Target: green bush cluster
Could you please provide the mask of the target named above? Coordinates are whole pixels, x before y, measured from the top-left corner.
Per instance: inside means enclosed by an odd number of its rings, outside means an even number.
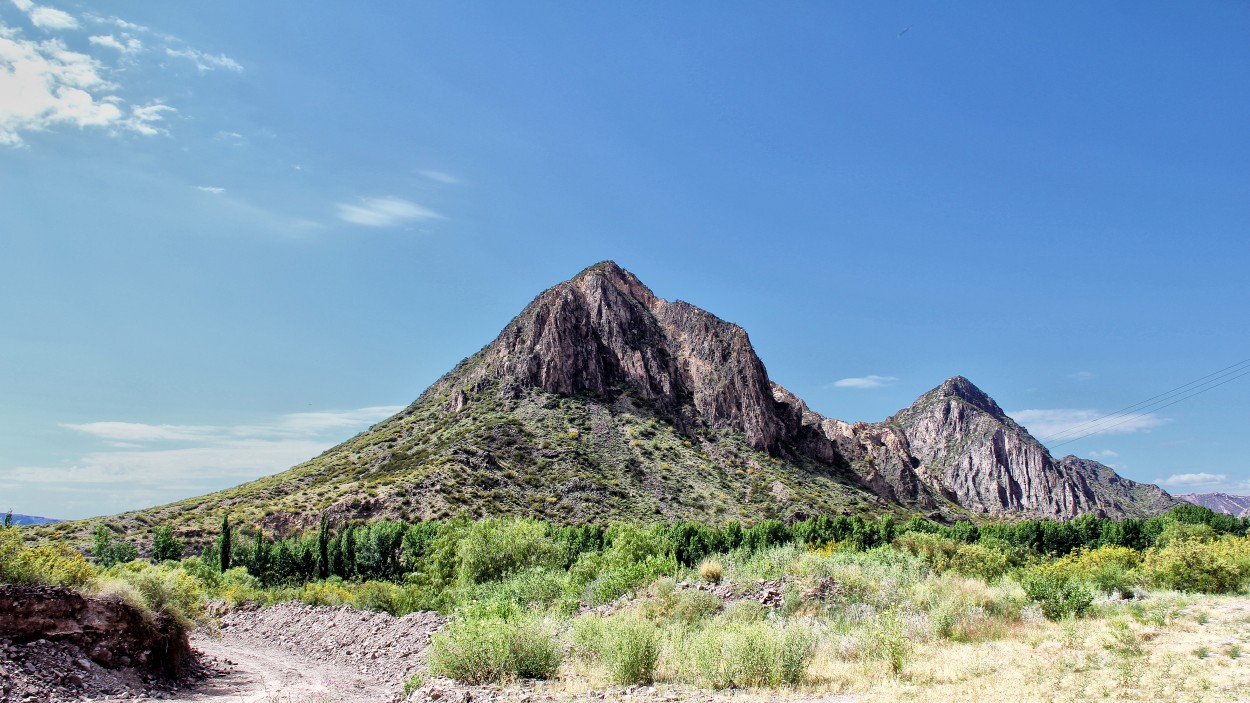
[[[1023,575],[1021,583],[1028,597],[1039,605],[1045,617],[1052,620],[1058,620],[1070,616],[1081,616],[1089,609],[1093,602],[1093,594],[1089,588],[1079,580],[1066,576],[1061,572],[1043,567],[1032,570]]]
[[[431,675],[448,677],[474,684],[505,681],[521,678],[551,678],[561,663],[563,652],[556,638],[535,615],[513,613],[508,618],[495,614],[485,615],[463,614],[455,618],[444,631],[437,633],[432,640],[429,651],[428,668]]]
[[[626,613],[608,618],[587,615],[575,621],[572,633],[575,648],[583,657],[602,662],[612,683],[625,684],[650,684],[654,679],[661,648],[662,635],[658,626],[652,622]]]
[[[80,553],[64,545],[56,544],[46,544],[34,547],[26,547],[23,543],[19,528],[15,526],[0,527],[0,583],[10,583],[34,585],[45,584],[76,588],[82,588],[92,583],[96,576],[96,570]]]
[[[818,638],[810,628],[797,621],[776,621],[738,622],[716,619],[687,637],[680,660],[686,663],[687,673],[699,683],[710,688],[751,687],[794,685],[802,683],[815,653]]]

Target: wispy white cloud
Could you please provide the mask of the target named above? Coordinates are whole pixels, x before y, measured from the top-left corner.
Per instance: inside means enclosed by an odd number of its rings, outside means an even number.
[[[834,382],[834,387],[843,388],[870,389],[891,385],[899,380],[897,377],[875,375],[860,377],[853,377],[840,379]]]
[[[268,423],[220,426],[216,425],[191,425],[157,424],[111,421],[84,423],[65,423],[61,427],[109,441],[141,443],[196,442],[226,442],[246,438],[272,439],[314,437],[329,432],[363,426],[391,416],[403,409],[403,406],[371,406],[363,408],[345,411],[303,412],[283,415]]]
[[[168,130],[153,125],[155,123],[163,120],[166,113],[177,113],[176,108],[160,103],[154,103],[148,105],[132,107],[130,116],[122,123],[128,128],[142,135],[149,136],[159,134],[167,134]]]
[[[111,49],[126,54],[133,54],[143,50],[143,44],[139,39],[131,37],[124,37],[120,39],[111,34],[106,35],[94,35],[89,37],[89,42],[94,45]]]
[[[79,24],[75,17],[68,13],[54,8],[43,6],[32,6],[28,11],[28,15],[33,25],[44,30],[69,30],[78,28]]]
[[[220,195],[225,192],[225,188],[212,186],[196,186],[197,190],[198,190],[215,195]]]
[[[36,42],[11,34],[0,37],[0,94],[7,97],[0,104],[0,144],[19,145],[23,142],[21,131],[41,131],[60,123],[78,127],[97,127],[122,126],[127,115],[118,105],[119,100],[110,92],[116,87],[100,76],[98,63],[91,56],[71,51],[59,39]]]
[[[28,466],[0,467],[0,484],[11,487],[12,499],[23,505],[42,500],[54,504],[47,512],[56,517],[77,517],[139,508],[169,502],[275,473],[310,459],[353,433],[399,412],[404,406],[374,406],[343,411],[303,412],[280,415],[262,423],[230,425],[167,424],[115,421],[62,424],[64,428],[99,441],[101,449],[87,452],[65,466]]]
[[[139,33],[147,33],[151,31],[148,27],[127,21],[114,16],[104,17],[91,13],[87,13],[82,16],[93,23],[113,26],[121,29]]]
[[[1089,456],[1093,458],[1114,458],[1119,457],[1118,452],[1108,449],[1103,450],[1097,450],[1089,452]]]
[[[1164,479],[1156,480],[1159,484],[1172,487],[1185,487],[1200,488],[1217,486],[1226,482],[1228,477],[1224,474],[1214,474],[1202,472],[1182,473],[1174,474]]]
[[[390,227],[417,221],[436,219],[443,219],[441,215],[417,204],[397,197],[378,197],[376,198],[362,198],[358,204],[337,203],[337,215],[339,219],[354,224],[375,227]]]
[[[36,41],[23,39],[17,31],[0,32],[0,94],[7,97],[0,104],[0,144],[18,146],[25,143],[21,133],[42,131],[63,125],[80,128],[101,128],[111,133],[127,132],[147,136],[165,133],[164,129],[154,125],[176,109],[158,101],[130,106],[117,94],[119,86],[104,78],[102,63],[92,56],[71,50],[59,39]]]
[[[206,72],[221,69],[237,72],[243,71],[243,66],[233,59],[223,54],[214,55],[192,48],[188,47],[179,49],[171,48],[165,48],[168,56],[185,59],[194,63],[199,71]]]
[[[460,179],[444,172],[433,170],[423,170],[418,173],[428,179],[442,184],[453,185],[461,183]]]
[[[144,42],[130,34],[139,32],[169,55],[193,61],[201,71],[221,69],[240,72],[242,65],[223,54],[213,55],[188,46],[182,40],[117,18],[103,18],[87,13],[85,20],[117,28],[109,33],[94,33],[75,51],[59,38],[37,40],[26,38],[21,30],[0,22],[0,129],[0,145],[23,146],[25,134],[67,127],[96,130],[108,135],[128,134],[146,136],[169,134],[161,123],[177,110],[163,101],[129,94],[125,86],[118,83],[129,75],[121,68],[133,65],[146,47]],[[45,31],[76,29],[79,20],[69,13],[25,0],[11,0],[16,7],[26,13],[33,25]]]
[[[1079,371],[1068,375],[1068,378],[1079,381],[1087,381],[1095,378],[1095,374],[1088,371]]]
[[[1114,434],[1124,434],[1147,431],[1165,424],[1169,420],[1154,413],[1143,413],[1119,415],[1100,421],[1106,413],[1091,409],[1025,409],[1007,413],[1040,440],[1056,439],[1063,440],[1083,436]]]

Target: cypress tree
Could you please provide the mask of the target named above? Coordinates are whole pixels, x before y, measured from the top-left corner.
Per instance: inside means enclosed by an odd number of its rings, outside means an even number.
[[[262,529],[257,528],[253,552],[252,564],[255,571],[254,575],[261,581],[262,585],[268,586],[271,580],[270,555],[270,551],[264,537]]]
[[[344,578],[354,577],[357,573],[357,561],[355,531],[355,525],[348,525],[343,534],[343,544]]]
[[[323,513],[319,523],[317,562],[317,577],[323,580],[329,576],[329,543],[330,541],[327,517]]]
[[[225,572],[231,567],[232,549],[231,529],[228,518],[228,514],[224,514],[222,519],[221,532],[218,543],[220,558],[220,571]]]

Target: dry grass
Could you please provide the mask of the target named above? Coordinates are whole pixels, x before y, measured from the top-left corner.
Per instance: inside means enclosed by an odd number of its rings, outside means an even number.
[[[1103,601],[1094,617],[1057,623],[1027,618],[995,632],[996,638],[961,642],[940,638],[918,639],[900,672],[895,673],[891,661],[856,655],[834,631],[828,632],[817,652],[806,683],[796,687],[707,691],[676,683],[665,666],[655,687],[680,699],[726,702],[785,701],[812,703],[819,701],[962,703],[1124,701],[1229,703],[1250,698],[1250,598],[1153,594],[1141,602]],[[558,680],[536,685],[537,691],[565,701],[597,700],[600,693],[617,694],[599,667],[576,661],[567,661]]]
[[[865,692],[862,702],[911,701],[977,703],[1064,701],[1238,701],[1250,694],[1250,658],[1240,656],[1241,649],[1250,650],[1250,599],[1242,597],[1188,597],[1188,607],[1174,595],[1156,595],[1141,607],[1126,603],[1106,604],[1104,617],[1055,623],[1022,624],[997,641],[962,643],[940,640],[917,647],[902,675],[891,676],[885,667],[821,657],[811,672],[833,690]]]

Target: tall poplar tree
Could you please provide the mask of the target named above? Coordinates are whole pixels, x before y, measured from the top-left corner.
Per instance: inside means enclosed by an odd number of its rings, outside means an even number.
[[[219,536],[218,543],[220,558],[220,571],[225,572],[231,567],[232,547],[231,528],[229,523],[228,514],[224,514],[222,518],[221,533]]]

